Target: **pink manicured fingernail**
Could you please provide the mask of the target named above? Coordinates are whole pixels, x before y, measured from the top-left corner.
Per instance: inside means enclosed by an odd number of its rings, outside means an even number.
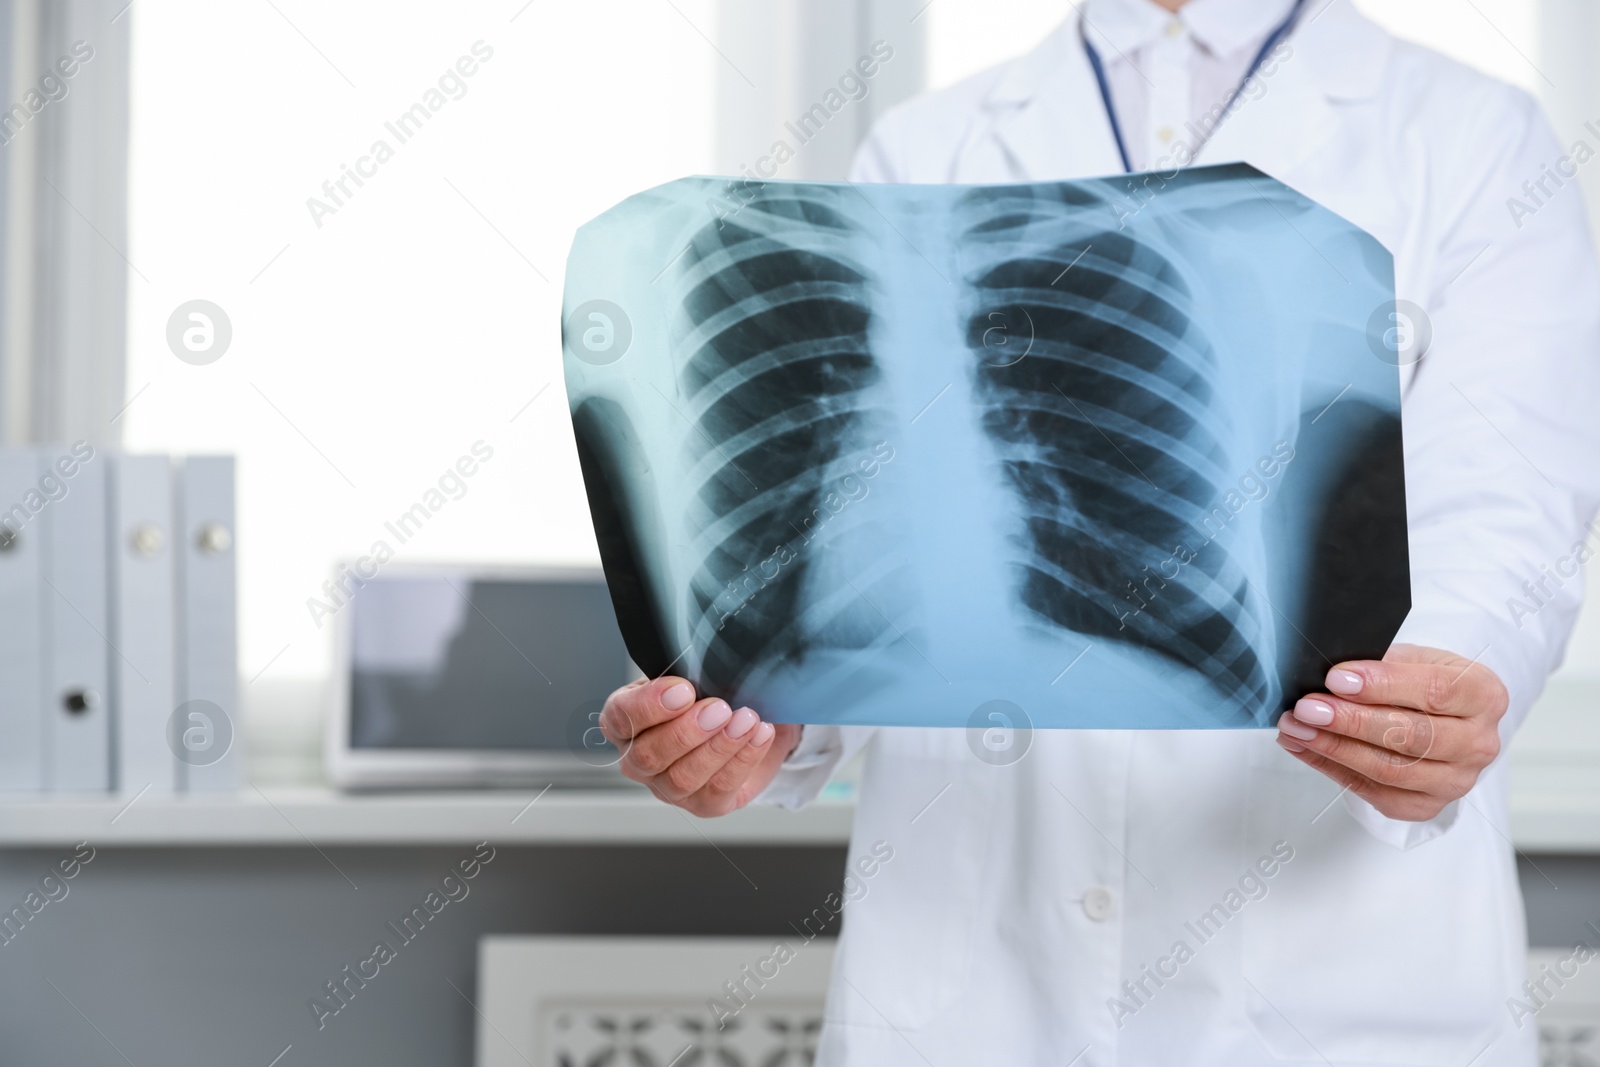
[[[775,733],[775,725],[763,722],[756,729],[756,731],[751,740],[751,744],[758,747],[766,744],[771,741]]]
[[[1303,741],[1315,740],[1319,734],[1317,730],[1299,721],[1291,715],[1286,715],[1279,719],[1279,729],[1283,733]]]
[[[1345,670],[1334,670],[1329,672],[1325,682],[1332,692],[1342,695],[1351,695],[1358,694],[1363,688],[1363,678],[1358,674]]]
[[[686,683],[679,683],[664,691],[660,696],[661,704],[669,710],[680,710],[688,706],[694,699],[694,690],[692,686]]]
[[[1284,749],[1292,753],[1302,753],[1308,750],[1305,747],[1280,735],[1278,742]]]
[[[1314,726],[1328,726],[1334,721],[1334,710],[1328,704],[1318,701],[1307,699],[1302,699],[1296,705],[1293,712],[1295,718],[1304,723]]]
[[[748,707],[743,707],[734,712],[731,720],[728,724],[726,730],[729,737],[736,739],[742,737],[758,724],[760,720],[756,713]]]
[[[720,728],[730,720],[734,713],[726,702],[719,700],[715,700],[702,709],[697,722],[703,731],[712,732]]]

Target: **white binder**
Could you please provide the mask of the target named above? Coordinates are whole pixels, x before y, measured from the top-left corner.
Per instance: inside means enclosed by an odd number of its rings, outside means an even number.
[[[107,570],[107,461],[101,452],[80,463],[71,478],[63,477],[49,465],[70,450],[59,447],[40,449],[36,478],[50,477],[63,491],[33,518],[44,534],[41,602],[44,640],[44,788],[57,792],[104,791],[110,789],[109,678],[110,659]]]
[[[0,739],[0,792],[37,792],[43,788],[43,677],[41,667],[41,597],[42,523],[33,512],[46,506],[38,487],[38,457],[29,449],[7,449],[0,453]]]
[[[110,534],[112,642],[116,650],[111,663],[115,771],[114,786],[123,793],[173,793],[180,785],[177,760],[167,738],[168,724],[176,708],[175,554],[182,547],[175,544],[174,470],[167,455],[142,456],[116,455],[110,459]]]
[[[196,740],[188,754],[179,757],[181,778],[190,792],[233,790],[242,786],[242,744],[236,659],[234,458],[226,456],[201,456],[186,458],[177,469],[177,498],[181,536],[177,558],[179,599],[178,692],[180,708],[185,708],[184,731]]]

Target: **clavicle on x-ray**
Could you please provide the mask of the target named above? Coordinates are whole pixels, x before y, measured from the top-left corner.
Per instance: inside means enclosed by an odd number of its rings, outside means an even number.
[[[591,509],[615,608],[632,657],[648,675],[676,674],[776,722],[959,726],[1019,717],[1034,727],[1179,728],[1266,726],[1335,661],[1381,656],[1410,606],[1397,369],[1372,331],[1392,328],[1392,257],[1372,236],[1264,174],[1237,164],[1171,175],[996,186],[868,185],[686,179],[634,196],[579,230],[567,268],[564,332],[566,381]]]

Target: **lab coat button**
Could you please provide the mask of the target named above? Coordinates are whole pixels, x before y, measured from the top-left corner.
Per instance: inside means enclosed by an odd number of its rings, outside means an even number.
[[[1103,887],[1094,887],[1085,893],[1082,903],[1085,914],[1092,920],[1096,922],[1103,922],[1110,918],[1114,911],[1115,903],[1113,895],[1110,890]]]

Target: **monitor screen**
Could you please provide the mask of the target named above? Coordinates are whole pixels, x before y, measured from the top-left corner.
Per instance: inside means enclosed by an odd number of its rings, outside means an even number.
[[[572,751],[608,693],[634,676],[603,578],[489,578],[462,573],[378,577],[364,584],[350,604],[350,745],[355,750],[427,750]]]

